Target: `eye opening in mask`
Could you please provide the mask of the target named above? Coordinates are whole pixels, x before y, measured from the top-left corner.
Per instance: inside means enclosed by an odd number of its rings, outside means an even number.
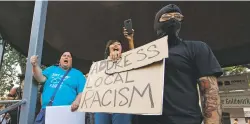
[[[168,13],[162,14],[162,15],[159,20],[159,22],[162,22],[167,21],[173,18],[176,19],[176,20],[181,22],[182,20],[183,22],[184,16],[183,15],[177,12],[172,12],[174,13]]]

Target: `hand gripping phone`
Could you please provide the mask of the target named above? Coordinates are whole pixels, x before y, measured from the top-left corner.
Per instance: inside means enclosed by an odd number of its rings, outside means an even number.
[[[124,21],[124,26],[128,33],[128,35],[132,34],[132,20],[130,19],[128,19]]]

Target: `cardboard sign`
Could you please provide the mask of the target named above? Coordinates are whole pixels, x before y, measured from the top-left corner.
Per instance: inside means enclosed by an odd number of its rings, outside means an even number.
[[[156,62],[168,57],[168,49],[167,36],[160,39],[154,41],[130,51],[123,53],[121,59],[119,60],[115,63],[111,60],[108,60],[106,71],[107,74],[112,74],[116,72],[120,72],[129,70],[134,69],[148,65],[154,62]]]
[[[152,46],[152,42],[143,46],[138,49],[136,49],[123,53],[123,57],[121,60],[120,65],[122,62],[124,66],[118,65],[120,63],[114,63],[112,71],[108,72],[110,60],[104,60],[93,63],[90,70],[81,101],[78,111],[85,112],[96,112],[119,113],[146,114],[152,114],[157,115],[162,114],[163,97],[164,79],[164,58],[168,58],[168,46],[166,37],[162,38],[163,39],[157,40]],[[140,51],[145,51],[145,57],[138,55],[136,58],[136,54],[141,54]],[[127,56],[131,55],[131,57]]]

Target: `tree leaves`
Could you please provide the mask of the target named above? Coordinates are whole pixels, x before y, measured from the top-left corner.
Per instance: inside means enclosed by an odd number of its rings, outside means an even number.
[[[242,74],[247,72],[247,68],[244,66],[241,65],[237,66],[227,67],[223,68],[224,75],[231,75]]]
[[[5,47],[5,54],[4,52],[2,67],[0,73],[0,96],[2,96],[7,92],[13,87],[15,82],[19,83],[19,79],[17,77],[19,73],[18,73],[17,69],[16,69],[18,65],[25,65],[26,58],[23,56],[16,50],[10,46],[11,45],[7,43]]]

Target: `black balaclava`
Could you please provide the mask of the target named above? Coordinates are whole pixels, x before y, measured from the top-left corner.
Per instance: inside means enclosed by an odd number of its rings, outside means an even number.
[[[168,35],[168,42],[169,46],[172,46],[178,44],[181,40],[178,35],[181,27],[181,22],[173,18],[170,19],[170,20],[162,22],[159,22],[159,20],[163,14],[168,13],[174,12],[178,12],[182,14],[182,13],[180,9],[177,5],[171,4],[168,5],[164,7],[160,10],[157,13],[155,17],[154,25],[154,29],[157,33],[157,37],[160,38],[165,36]]]

